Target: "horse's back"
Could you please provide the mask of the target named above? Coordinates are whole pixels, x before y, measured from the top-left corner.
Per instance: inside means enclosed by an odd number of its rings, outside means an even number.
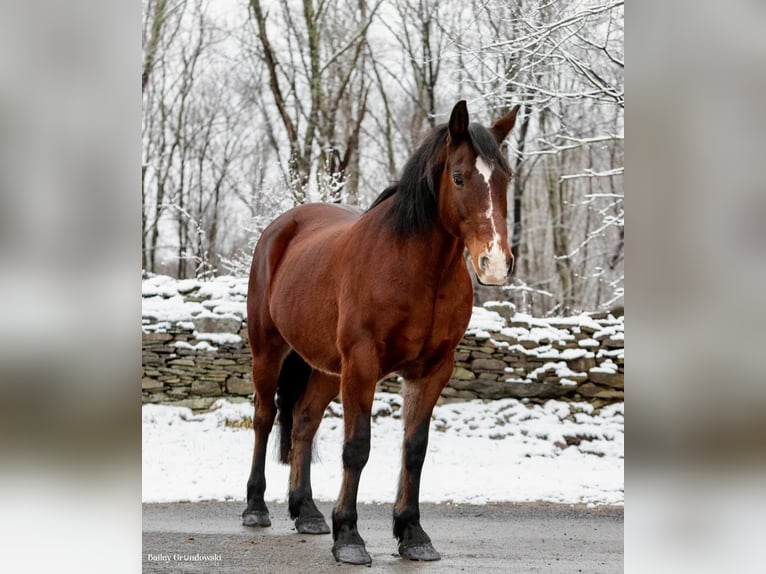
[[[296,225],[294,231],[296,236],[323,230],[342,228],[351,224],[358,219],[362,212],[359,208],[339,204],[311,203],[295,207],[287,211],[275,219],[267,228],[279,228],[288,225]]]
[[[266,227],[257,243],[251,268],[251,279],[268,279],[278,267],[286,251],[295,244],[304,240],[319,241],[326,237],[336,236],[352,224],[359,216],[361,211],[345,206],[318,203],[298,206],[287,211],[279,216]]]

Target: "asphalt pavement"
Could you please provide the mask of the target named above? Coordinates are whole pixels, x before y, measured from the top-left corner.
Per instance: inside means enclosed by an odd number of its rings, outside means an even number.
[[[587,507],[544,503],[496,504],[481,505],[421,504],[421,522],[442,558],[439,562],[419,563],[401,559],[396,552],[396,542],[392,535],[392,505],[359,505],[359,527],[373,561],[371,569],[377,572],[439,574],[460,572],[523,573],[578,573],[605,574],[623,571],[624,512],[622,507]],[[271,528],[248,528],[241,525],[242,502],[205,502],[197,503],[143,504],[143,573],[151,573],[330,573],[341,574],[364,571],[368,567],[337,564],[331,555],[332,535],[309,536],[296,533],[285,504],[269,504],[272,520]],[[329,521],[332,503],[317,503]]]

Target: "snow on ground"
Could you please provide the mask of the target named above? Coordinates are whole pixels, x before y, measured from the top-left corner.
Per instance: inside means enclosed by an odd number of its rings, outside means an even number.
[[[528,405],[512,398],[488,402],[478,400],[435,407],[432,419],[429,447],[422,478],[421,501],[430,502],[551,501],[565,503],[624,504],[624,407],[622,403],[603,408],[598,415],[593,415],[593,407],[586,403],[569,403],[551,400],[542,405]],[[252,455],[253,431],[239,426],[252,415],[252,405],[220,400],[211,413],[197,414],[186,408],[145,404],[142,410],[143,502],[219,500],[243,500]],[[370,459],[361,478],[359,502],[394,502],[400,466],[402,427],[400,418],[401,396],[378,392],[374,405]],[[340,404],[332,403],[318,432],[315,447],[320,459],[312,465],[312,486],[316,500],[335,501],[341,484],[342,421]],[[289,468],[276,462],[275,433],[272,433],[267,466],[267,501],[286,501]]]
[[[550,401],[542,405],[527,405],[513,398],[484,403],[478,400],[441,406],[434,409],[428,453],[422,479],[421,500],[429,502],[550,501],[568,503],[623,504],[624,440],[623,403],[607,407],[594,417],[591,404]],[[187,408],[151,405],[143,406],[143,498],[145,502],[217,500],[243,500],[252,452],[253,434],[249,428],[236,427],[252,415],[249,403],[231,403],[221,399],[212,413],[194,414]],[[501,340],[494,343],[548,362],[541,369],[570,374],[564,361],[581,356],[592,356],[600,337],[623,338],[624,324],[604,327],[586,315],[548,320],[517,313],[511,328],[498,313],[476,306],[467,332],[479,338],[491,338],[498,333],[517,341],[532,340],[541,346],[530,349]],[[179,280],[157,275],[142,282],[144,330],[162,331],[175,322],[193,328],[192,320],[212,316],[243,318],[248,279],[221,276],[210,281]],[[402,429],[398,411],[402,401],[398,395],[379,393],[374,403],[371,454],[360,485],[360,502],[393,502],[400,465]],[[332,403],[314,444],[320,456],[312,471],[314,496],[319,500],[335,501],[341,481],[342,418],[339,404]],[[267,500],[286,500],[289,468],[278,463],[274,452],[267,462]],[[593,338],[580,341],[577,349],[556,350],[548,343],[573,337],[555,325],[576,325],[594,331]],[[214,345],[240,339],[236,334],[197,334],[198,344],[183,344],[198,350],[215,349]],[[612,351],[599,350],[599,356],[624,357],[623,348]],[[602,364],[603,372],[612,372],[616,366],[611,362]]]

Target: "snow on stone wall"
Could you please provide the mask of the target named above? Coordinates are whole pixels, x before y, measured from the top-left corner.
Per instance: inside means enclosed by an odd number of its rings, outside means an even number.
[[[624,400],[624,318],[605,313],[587,314],[573,317],[541,319],[515,312],[510,303],[496,302],[475,308],[468,330],[457,350],[455,370],[447,387],[443,390],[441,402],[476,399],[524,398],[539,402],[551,398],[591,401],[596,407]],[[245,304],[248,279],[223,277],[210,281],[185,280],[179,281],[161,275],[142,281],[142,403],[170,404],[205,410],[221,396],[248,401],[253,392],[250,371],[251,359],[247,340]],[[401,385],[395,376],[379,382],[379,390],[397,392]]]

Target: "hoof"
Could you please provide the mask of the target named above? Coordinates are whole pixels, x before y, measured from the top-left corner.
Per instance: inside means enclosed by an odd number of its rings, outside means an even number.
[[[310,534],[315,535],[328,534],[330,533],[330,529],[323,517],[319,516],[317,517],[304,518],[298,517],[295,521],[295,525],[297,532],[304,534]]]
[[[362,565],[367,564],[371,564],[372,561],[370,556],[363,545],[355,544],[349,545],[333,545],[332,552],[336,561],[351,564],[358,564]]]
[[[398,551],[401,557],[411,560],[418,561],[435,561],[440,560],[441,556],[430,543],[429,543],[406,546],[402,546],[400,543]]]
[[[243,518],[242,525],[250,527],[267,527],[271,526],[271,523],[268,512],[264,511],[256,511],[254,512],[247,512],[243,514]]]

